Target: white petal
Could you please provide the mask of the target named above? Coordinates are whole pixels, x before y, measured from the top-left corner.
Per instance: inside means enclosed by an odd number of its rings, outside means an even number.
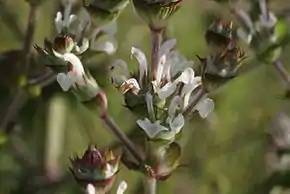
[[[82,43],[80,46],[76,46],[76,52],[79,54],[81,54],[85,52],[89,47],[89,40],[87,38],[83,38]]]
[[[184,118],[182,114],[179,114],[178,116],[174,118],[169,120],[170,129],[176,134],[180,132],[183,127],[185,122]]]
[[[118,170],[118,165],[112,166],[111,164],[107,163],[106,164],[104,172],[105,178],[105,179],[109,179],[113,177],[116,173]]]
[[[79,85],[85,85],[86,83],[84,79],[83,73],[81,76],[79,76],[74,73],[70,71],[70,72],[67,73],[67,79],[70,79],[73,86],[74,83],[77,83]]]
[[[125,61],[118,59],[120,60],[117,60],[109,67],[110,71],[110,73],[113,84],[120,85],[127,80],[130,75],[129,76],[129,71],[127,65]]]
[[[237,9],[235,10],[239,20],[241,20],[246,27],[247,27],[250,32],[250,34],[251,34],[255,33],[254,25],[251,18],[250,17],[244,10],[241,9]]]
[[[92,184],[88,184],[86,188],[86,190],[87,194],[96,194],[95,188]]]
[[[140,87],[136,79],[135,78],[131,78],[127,80],[123,83],[122,84],[119,89],[120,89],[120,90],[122,93],[123,94],[127,93],[129,90],[132,90],[132,94],[133,93],[137,95],[139,93],[140,89]]]
[[[156,93],[157,93],[159,98],[162,100],[164,100],[175,92],[177,85],[174,83],[169,82],[166,84],[161,88],[156,88]]]
[[[237,31],[237,33],[238,37],[244,41],[248,44],[252,41],[252,35],[246,32],[246,31],[241,28],[240,27]]]
[[[195,108],[199,113],[202,118],[206,118],[214,109],[214,104],[213,100],[208,98],[203,98],[205,99],[200,100],[196,106]]]
[[[185,69],[181,74],[174,82],[179,83],[181,82],[185,84],[189,84],[192,80],[194,78],[195,74],[192,68],[189,67]]]
[[[73,22],[75,22],[77,18],[77,16],[73,14],[69,16],[68,24],[68,28]]]
[[[271,12],[269,12],[269,19],[266,18],[262,15],[260,15],[260,21],[261,25],[265,27],[270,28],[274,27],[277,22],[277,19],[275,15]]]
[[[54,55],[59,58],[64,59],[64,58],[63,54],[62,54],[58,52],[53,49],[52,50]]]
[[[124,194],[125,190],[126,190],[128,185],[127,184],[125,181],[121,181],[119,185],[117,190],[117,194]]]
[[[150,118],[155,120],[155,113],[153,103],[153,97],[150,93],[146,93],[146,97],[145,98],[147,106],[148,113],[149,117]]]
[[[131,50],[131,58],[134,57],[136,58],[139,64],[139,83],[142,84],[142,82],[144,75],[147,75],[148,67],[147,60],[145,54],[142,52],[143,51],[135,47],[132,47]]]
[[[159,58],[163,56],[164,55],[166,55],[169,51],[173,49],[177,42],[177,40],[175,39],[170,39],[166,41],[161,45],[159,53]]]
[[[163,74],[164,66],[166,62],[166,57],[164,54],[159,60],[158,65],[157,63],[156,77],[156,81],[157,85],[160,85],[161,79],[163,78]]]
[[[180,109],[181,104],[182,106],[182,102],[183,102],[181,97],[179,96],[175,96],[171,101],[171,102],[168,109],[168,116],[171,118],[175,116],[176,111]]]
[[[184,99],[183,98],[184,104],[184,108],[186,108],[188,106],[191,95],[191,94],[197,87],[201,85],[202,81],[201,83],[201,77],[198,76],[198,77],[193,78],[189,84],[185,84],[182,89],[181,94],[181,95]]]
[[[84,68],[81,61],[80,60],[75,54],[71,53],[65,53],[63,56],[65,61],[66,61],[70,62],[73,66],[73,68],[77,76],[83,76],[84,72]]]
[[[171,77],[173,77],[180,72],[182,72],[188,67],[193,66],[193,62],[191,61],[187,61],[187,59],[177,51],[172,51],[167,55],[167,59],[166,63],[170,63],[170,71]]]
[[[113,36],[107,35],[108,36],[104,36],[98,37],[98,39],[99,40],[95,41],[96,36],[93,40],[91,44],[91,49],[95,51],[102,52],[104,52],[110,55],[114,54],[116,52],[117,48],[117,42],[115,38]]]
[[[62,13],[61,12],[57,12],[55,20],[55,26],[56,28],[58,33],[61,33],[63,26],[62,17]]]
[[[157,134],[163,131],[168,131],[168,128],[164,127],[165,126],[160,125],[160,121],[156,121],[155,123],[151,123],[151,121],[147,118],[143,119],[145,120],[137,120],[137,124],[145,131],[149,138],[153,139]]]
[[[69,2],[63,7],[65,7],[64,12],[64,18],[63,22],[65,27],[69,27],[71,8],[72,7],[71,2]]]
[[[72,85],[73,82],[72,81],[69,77],[68,79],[67,76],[65,73],[59,73],[57,76],[57,81],[63,90],[64,91],[68,91]]]
[[[117,26],[116,22],[111,22],[106,25],[100,27],[100,30],[103,32],[112,36],[116,34],[117,30]]]
[[[76,40],[80,40],[83,36],[83,33],[87,31],[90,28],[91,24],[91,18],[87,11],[83,10],[82,9],[78,15],[78,20],[79,22],[77,26],[76,27],[76,33],[75,31],[76,36]]]

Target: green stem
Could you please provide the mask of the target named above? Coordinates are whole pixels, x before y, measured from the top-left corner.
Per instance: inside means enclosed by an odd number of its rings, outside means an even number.
[[[146,178],[145,176],[144,183],[144,194],[156,194],[157,192],[156,193],[157,185],[157,180],[155,178],[148,176]]]

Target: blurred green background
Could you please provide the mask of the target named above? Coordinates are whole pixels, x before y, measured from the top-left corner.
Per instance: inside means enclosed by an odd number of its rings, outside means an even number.
[[[271,130],[275,129],[280,130],[277,115],[290,113],[290,103],[284,96],[286,87],[273,67],[262,65],[250,57],[242,69],[242,74],[224,87],[217,90],[210,95],[215,101],[215,110],[207,120],[202,120],[197,116],[193,116],[186,126],[183,137],[180,143],[183,147],[182,167],[167,181],[158,184],[158,193],[171,194],[222,194],[269,193],[267,180],[274,171],[279,161],[269,137]],[[41,96],[29,99],[13,118],[13,131],[8,135],[0,134],[0,194],[33,193],[82,193],[69,171],[69,156],[81,155],[89,144],[96,144],[100,147],[111,145],[116,140],[99,118],[95,112],[76,102],[72,95],[63,93],[55,82],[51,85],[43,88]],[[109,109],[117,124],[125,131],[129,133],[136,118],[123,105],[122,95],[111,85],[107,73],[107,66],[115,59],[125,59],[133,70],[137,65],[135,61],[130,60],[130,50],[132,46],[137,46],[143,49],[149,57],[150,40],[148,27],[134,12],[131,3],[121,15],[118,21],[118,30],[117,37],[119,46],[116,54],[111,57],[100,55],[96,56],[88,65],[99,84],[103,87],[107,94],[109,102]],[[207,52],[205,41],[203,36],[213,13],[221,14],[226,21],[230,20],[232,16],[225,6],[221,6],[211,1],[195,0],[184,0],[183,6],[170,21],[167,31],[168,37],[175,37],[178,41],[177,48],[189,59],[199,63],[195,55],[205,56]],[[13,49],[18,49],[22,47],[21,34],[25,31],[28,15],[28,4],[23,0],[0,0],[0,52],[4,52]],[[48,0],[38,10],[35,42],[42,45],[44,37],[52,37],[54,30],[53,22],[57,7],[58,0]],[[0,94],[0,111],[2,118],[5,114],[15,95],[14,65],[0,63],[0,80],[1,85]],[[115,185],[122,180],[128,181],[127,194],[139,194],[142,183],[142,175],[133,171],[128,170],[122,166]],[[290,6],[289,0],[271,1],[271,7],[277,12]],[[282,57],[283,62],[289,70],[290,49],[286,48]],[[282,130],[290,130],[290,124],[285,126]],[[290,176],[286,176],[286,186],[289,182]],[[20,32],[15,31],[18,25]],[[14,14],[7,16],[9,12]],[[1,5],[3,1],[5,6]]]

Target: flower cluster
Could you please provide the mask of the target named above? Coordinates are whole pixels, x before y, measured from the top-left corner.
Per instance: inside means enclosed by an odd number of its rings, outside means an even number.
[[[122,60],[118,60],[110,66],[111,74],[111,79],[114,85],[124,94],[126,105],[129,109],[139,114],[141,109],[141,115],[146,117],[137,121],[137,123],[146,133],[150,139],[159,139],[166,140],[170,142],[174,141],[176,135],[180,132],[184,125],[184,117],[182,113],[188,106],[192,99],[192,95],[197,88],[202,85],[201,77],[195,75],[195,73],[191,66],[193,62],[187,60],[177,50],[172,50],[177,42],[174,38],[166,41],[161,45],[159,53],[159,60],[156,73],[156,79],[149,83],[148,82],[148,65],[145,54],[138,48],[132,47],[131,52],[131,57],[136,59],[139,65],[137,76],[130,76],[126,63]],[[201,117],[206,118],[213,109],[214,105],[212,100],[208,98],[204,98],[199,101],[195,108],[199,113]],[[144,107],[146,111],[144,113]]]
[[[250,3],[250,9],[246,11],[241,9],[236,8],[234,11],[237,18],[240,22],[241,26],[237,32],[238,36],[248,44],[255,52],[259,60],[269,63],[271,63],[279,57],[282,50],[282,45],[283,45],[288,34],[288,26],[282,19],[278,19],[273,12],[269,11],[266,1],[261,0],[259,1],[254,1]]]
[[[110,23],[96,28],[92,28],[91,19],[88,13],[84,10],[81,11],[78,16],[71,13],[71,4],[69,3],[65,5],[64,13],[57,12],[55,20],[55,25],[57,32],[56,36],[52,42],[45,40],[45,46],[43,49],[35,44],[36,50],[42,55],[45,64],[57,72],[57,80],[63,90],[66,91],[70,90],[82,101],[86,101],[95,97],[99,91],[98,85],[94,79],[84,67],[81,60],[83,53],[91,51],[100,52],[104,52],[110,55],[116,51],[117,45],[114,35],[116,32],[116,23]]]

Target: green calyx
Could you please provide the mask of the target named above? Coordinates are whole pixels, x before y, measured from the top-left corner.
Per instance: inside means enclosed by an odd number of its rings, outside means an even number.
[[[162,28],[166,25],[166,20],[170,18],[180,7],[182,0],[174,0],[168,1],[170,0],[166,0],[159,2],[152,2],[144,0],[133,0],[134,6],[137,12],[140,16],[142,18],[153,28],[156,29]]]

